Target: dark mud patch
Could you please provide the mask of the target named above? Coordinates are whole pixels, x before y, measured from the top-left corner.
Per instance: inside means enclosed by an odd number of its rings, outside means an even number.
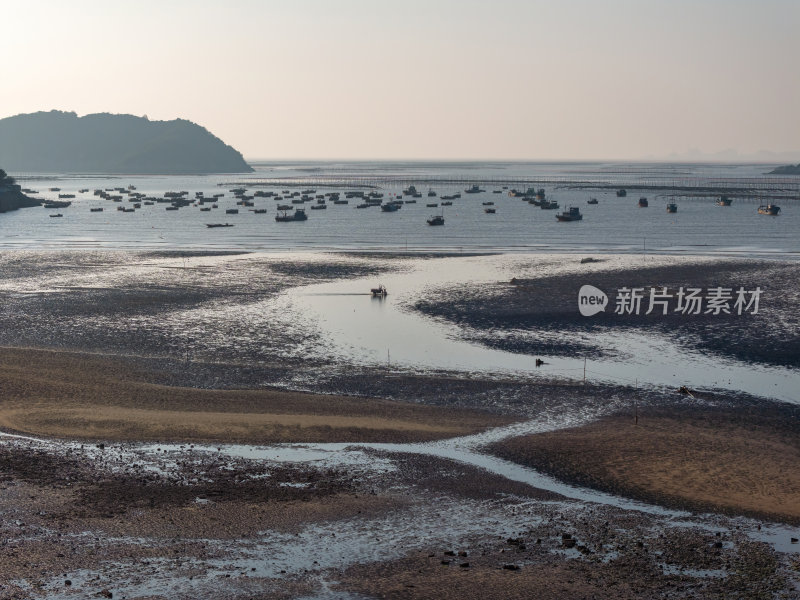
[[[651,331],[670,337],[680,344],[694,349],[744,361],[791,367],[800,366],[800,316],[796,310],[800,297],[797,289],[800,267],[794,263],[752,260],[673,265],[602,272],[582,277],[571,275],[521,279],[487,285],[465,284],[437,291],[437,297],[420,299],[412,308],[431,317],[443,319],[464,327],[466,338],[489,346],[517,353],[568,356],[603,356],[609,354],[600,341],[604,332]],[[675,313],[677,291],[682,287],[706,290],[719,287],[732,289],[735,301],[737,289],[762,290],[757,315],[748,310],[739,315],[730,301],[731,314],[716,314],[703,312],[698,315]],[[589,318],[583,317],[577,310],[578,291],[583,284],[594,285],[608,293],[610,304],[606,311]],[[644,288],[644,300],[639,314],[615,314],[616,291],[625,288]],[[659,307],[647,316],[650,289],[660,292],[664,287],[672,297],[669,312],[665,316]]]
[[[676,529],[665,533],[648,530],[645,520],[633,519],[622,528],[609,511],[588,509],[583,518],[570,522],[557,513],[541,522],[529,519],[523,510],[517,516],[518,533],[503,539],[453,540],[453,544],[434,546],[411,553],[400,559],[374,565],[358,565],[348,568],[340,579],[339,589],[375,597],[394,599],[508,599],[618,598],[625,599],[690,597],[715,598],[771,598],[780,593],[791,594],[792,584],[773,551],[767,545],[732,538],[727,534],[716,535],[687,528]]]

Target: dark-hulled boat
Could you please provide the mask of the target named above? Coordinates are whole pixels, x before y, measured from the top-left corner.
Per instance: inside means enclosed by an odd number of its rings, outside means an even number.
[[[582,220],[582,216],[578,207],[568,207],[568,209],[560,214],[556,215],[556,219],[561,222],[575,221]]]
[[[768,204],[766,205],[762,205],[758,207],[758,213],[766,215],[777,216],[781,209],[779,206],[772,204]]]
[[[276,215],[275,220],[279,222],[304,221],[308,219],[304,209],[298,208],[290,215],[286,212]]]
[[[435,215],[430,218],[426,221],[429,225],[434,226],[444,225],[444,219],[443,215]]]
[[[677,204],[673,203],[668,203],[666,206],[666,211],[669,213],[676,213],[677,211]]]

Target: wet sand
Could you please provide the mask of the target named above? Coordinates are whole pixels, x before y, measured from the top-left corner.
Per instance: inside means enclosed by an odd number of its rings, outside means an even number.
[[[286,289],[311,282],[377,275],[413,257],[286,257],[103,253],[7,253],[0,255],[4,309],[0,313],[0,429],[47,438],[39,441],[0,436],[0,597],[5,598],[213,598],[390,598],[541,598],[798,597],[800,557],[777,551],[759,537],[760,522],[725,516],[744,514],[796,523],[797,430],[783,423],[782,406],[740,394],[708,393],[698,402],[666,390],[446,372],[400,372],[309,356],[308,347],[322,342],[302,316],[272,324]],[[324,460],[302,446],[272,448],[281,458],[241,457],[225,452],[229,444],[428,441],[462,436],[526,419],[539,420],[543,431],[613,413],[619,415],[588,425],[513,439],[493,446],[493,451],[571,482],[671,506],[714,513],[679,516],[576,501],[443,457],[386,451],[331,452]],[[460,309],[468,323],[493,315],[484,303],[468,301]],[[641,421],[633,429],[627,412],[638,401]],[[509,323],[519,322],[513,302]],[[717,493],[731,502],[709,501]],[[685,451],[696,440],[697,454]]]
[[[204,390],[147,383],[153,377],[124,358],[114,358],[66,352],[0,348],[0,389],[4,390],[0,404],[0,427],[8,431],[38,436],[113,441],[182,441],[262,444],[288,442],[399,442],[426,441],[464,435],[513,422],[513,418],[474,410],[450,411],[436,407],[378,399],[304,393],[273,389],[249,390]]]
[[[651,407],[632,413],[603,418],[585,426],[504,440],[491,446],[490,451],[504,458],[527,465],[570,482],[661,505],[697,511],[742,515],[800,524],[800,420],[796,407],[784,405],[767,405],[745,408],[695,405],[665,408]]]

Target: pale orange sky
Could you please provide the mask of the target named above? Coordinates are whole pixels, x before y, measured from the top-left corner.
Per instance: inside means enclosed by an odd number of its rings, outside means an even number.
[[[185,0],[118,2],[79,0],[74,2],[32,1],[4,6],[0,53],[4,60],[0,117],[41,110],[146,114],[152,119],[186,118],[201,124],[250,158],[326,158],[569,159],[662,157],[694,147],[709,153],[731,148],[746,153],[764,149],[776,152],[800,151],[800,34],[800,4],[797,0],[617,1],[437,1],[323,0],[201,2]]]

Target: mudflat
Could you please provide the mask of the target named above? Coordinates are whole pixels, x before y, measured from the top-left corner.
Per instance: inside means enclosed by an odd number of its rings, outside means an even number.
[[[0,427],[13,432],[50,437],[128,441],[165,440],[203,442],[217,441],[261,444],[287,442],[393,442],[426,441],[473,433],[489,427],[510,423],[516,419],[478,411],[453,411],[438,407],[376,399],[286,391],[277,389],[241,390],[212,390],[151,384],[152,375],[125,359],[78,353],[28,349],[0,349]]]
[[[572,482],[655,503],[688,509],[755,516],[800,524],[800,422],[791,406],[761,406],[757,410],[731,407],[692,407],[650,408],[636,419],[630,414],[608,417],[584,426],[505,440],[491,446],[491,451],[500,456],[535,468]]]

